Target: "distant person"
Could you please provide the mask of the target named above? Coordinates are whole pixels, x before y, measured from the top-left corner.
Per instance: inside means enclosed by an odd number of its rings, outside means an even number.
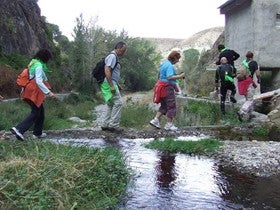
[[[235,83],[234,85],[234,80],[233,66],[229,64],[226,57],[222,57],[220,63],[221,63],[216,70],[215,79],[215,83],[216,91],[218,91],[219,89],[219,82],[220,82],[220,106],[222,114],[225,114],[225,102],[228,90],[232,91],[231,92],[230,96],[230,100],[232,103],[236,103],[237,102],[235,98],[236,90]]]
[[[122,98],[120,93],[121,87],[119,84],[121,73],[121,66],[118,61],[119,57],[123,56],[127,49],[127,44],[121,41],[116,44],[114,49],[105,59],[105,73],[106,77],[100,86],[102,94],[107,106],[107,110],[105,118],[103,123],[101,129],[105,131],[117,132],[121,132],[121,129],[119,128],[121,115],[122,103]]]
[[[232,65],[233,69],[233,75],[235,78],[236,71],[235,64],[234,66],[234,61],[235,61],[241,56],[238,53],[233,50],[226,48],[224,45],[220,44],[219,46],[218,44],[218,49],[220,53],[218,59],[215,63],[216,65],[220,65],[221,63],[221,59],[222,57],[226,57],[227,59],[228,64]]]
[[[11,128],[11,132],[15,135],[18,140],[25,140],[23,134],[34,125],[33,130],[33,138],[41,138],[46,137],[46,133],[42,133],[44,120],[45,119],[44,108],[43,104],[46,97],[47,96],[54,98],[55,94],[51,92],[49,83],[47,82],[47,78],[46,73],[49,72],[46,63],[50,60],[52,56],[50,51],[46,49],[42,49],[37,52],[29,64],[29,77],[31,80],[24,89],[21,94],[21,98],[31,107],[31,112],[24,120],[14,127]]]
[[[150,126],[151,125],[157,128],[161,128],[160,123],[160,119],[162,115],[166,115],[167,119],[167,122],[164,128],[166,130],[175,130],[179,129],[172,123],[176,115],[176,106],[175,91],[178,92],[176,80],[181,79],[185,77],[185,73],[181,73],[178,75],[173,65],[180,61],[181,56],[178,51],[172,51],[168,56],[167,60],[163,62],[160,66],[159,71],[159,78],[154,88],[154,102],[161,104],[158,111],[155,116],[150,122]]]
[[[246,120],[247,122],[250,118],[253,107],[253,100],[254,90],[257,86],[257,85],[253,79],[255,74],[256,76],[256,81],[259,85],[260,83],[260,72],[258,64],[253,58],[254,56],[253,52],[249,51],[246,54],[246,58],[242,63],[247,70],[248,68],[248,75],[244,77],[244,79],[238,81],[238,90],[240,95],[244,95],[246,100],[239,111],[238,112],[238,117],[240,121]]]

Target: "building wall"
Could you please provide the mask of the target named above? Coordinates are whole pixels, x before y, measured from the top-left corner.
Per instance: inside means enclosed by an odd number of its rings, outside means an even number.
[[[236,11],[231,14],[225,14],[225,34],[226,46],[237,51],[241,55],[240,59],[236,61],[237,66],[241,64],[242,61],[245,57],[246,52],[249,50],[253,51],[255,55],[255,60],[257,60],[261,68],[280,68],[280,0],[253,0],[251,5],[245,8]]]

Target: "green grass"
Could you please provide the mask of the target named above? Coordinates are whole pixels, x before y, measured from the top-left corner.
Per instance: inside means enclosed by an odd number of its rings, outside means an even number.
[[[205,101],[201,101],[189,100],[184,104],[180,106],[182,107],[178,109],[178,113],[176,119],[177,124],[181,126],[197,126],[220,125],[225,125],[223,124],[232,125],[239,125],[241,124],[237,117],[236,112],[237,114],[237,108],[233,107],[228,107],[225,115],[221,115],[220,107],[219,103],[213,103]]]
[[[155,113],[155,112],[150,109],[148,105],[135,103],[131,105],[129,105],[124,107],[122,111],[121,122],[121,126],[126,127],[130,127],[140,129],[145,129],[148,125],[149,127],[149,121],[154,117]]]
[[[71,94],[62,101],[55,99],[47,98],[44,104],[45,111],[45,115],[44,130],[58,130],[70,128],[74,126],[76,123],[69,121],[69,117],[78,117],[89,122],[93,121],[96,117],[93,112],[96,102],[82,95]],[[31,110],[28,104],[21,100],[17,100],[9,102],[0,103],[0,108],[1,112],[0,117],[0,130],[8,130],[17,124],[25,118],[29,114]],[[82,127],[89,125],[86,123],[78,126]]]
[[[114,206],[118,203],[126,189],[129,175],[128,170],[125,165],[121,152],[113,148],[97,149],[93,149],[85,147],[76,147],[64,145],[60,145],[47,142],[30,141],[26,142],[12,141],[0,141],[0,197],[2,209],[75,209],[103,209]]]
[[[222,144],[222,142],[216,139],[211,138],[207,139],[203,139],[198,141],[188,141],[176,140],[168,138],[169,139],[159,140],[155,140],[148,143],[148,144],[144,146],[151,149],[157,149],[157,150],[169,152],[174,153],[195,154],[202,155],[206,155],[212,153],[218,149]]]

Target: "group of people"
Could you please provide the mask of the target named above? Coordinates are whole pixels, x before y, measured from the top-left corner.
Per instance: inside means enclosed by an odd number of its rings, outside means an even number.
[[[21,93],[21,98],[31,107],[31,113],[17,125],[10,129],[17,139],[24,140],[24,133],[33,126],[33,138],[42,138],[47,135],[43,131],[43,125],[45,116],[43,104],[47,96],[54,98],[57,96],[52,92],[46,75],[49,70],[46,65],[48,61],[52,58],[51,52],[45,48],[36,53],[30,62],[29,76],[31,79]],[[161,128],[160,121],[161,117],[165,115],[167,119],[163,129],[174,131],[178,129],[173,122],[176,115],[176,98],[175,94],[178,90],[177,80],[185,78],[185,72],[177,74],[174,65],[179,62],[181,56],[179,51],[172,51],[164,62],[160,66],[158,80],[154,87],[154,95],[153,102],[161,104],[155,116],[149,123],[156,128]],[[105,73],[104,81],[100,85],[100,89],[107,106],[106,116],[101,127],[102,130],[112,132],[121,132],[120,126],[121,110],[122,108],[121,87],[119,83],[121,72],[121,67],[119,61],[119,57],[123,56],[127,50],[127,44],[121,41],[116,44],[114,49],[106,56],[104,69]],[[233,62],[241,56],[233,50],[225,48],[225,45],[219,45],[218,50],[220,51],[219,60],[215,62],[218,66],[215,77],[216,89],[220,91],[221,97],[221,112],[225,115],[225,102],[228,89],[231,91],[230,100],[232,103],[236,103],[235,95],[236,91],[234,83],[234,79],[237,73]],[[256,73],[259,82],[260,76],[257,62],[253,60],[253,53],[249,50],[243,63],[250,71],[250,75],[242,81],[238,81],[238,87],[240,95],[245,95],[247,100],[238,113],[239,119],[248,119],[252,108],[252,86],[254,83],[252,76]],[[4,99],[0,94],[0,100]]]
[[[46,76],[49,71],[46,64],[52,57],[51,51],[44,49],[38,51],[29,63],[29,74],[30,82],[22,89],[21,98],[30,106],[31,110],[30,114],[18,124],[10,129],[10,130],[18,140],[25,140],[24,133],[33,126],[33,138],[43,138],[47,136],[47,134],[43,132],[43,125],[45,117],[44,106],[43,104],[45,100],[46,96],[53,98],[57,96],[51,91],[51,87]],[[120,93],[121,87],[119,84],[121,67],[117,59],[126,52],[127,46],[125,42],[120,41],[116,45],[113,51],[106,57],[104,69],[106,77],[100,86],[100,89],[108,108],[107,113],[102,126],[101,125],[102,130],[114,132],[120,132],[119,128],[121,112],[122,102]],[[1,95],[0,99],[2,99]]]
[[[237,102],[235,98],[236,90],[234,78],[238,78],[237,82],[238,90],[239,94],[245,96],[246,101],[241,107],[237,113],[239,121],[250,120],[251,114],[253,107],[253,89],[257,87],[257,85],[253,79],[255,74],[257,79],[257,83],[260,83],[260,72],[258,64],[254,59],[253,60],[254,56],[253,52],[249,51],[246,54],[246,59],[243,60],[241,69],[239,70],[236,69],[234,63],[240,56],[238,53],[231,49],[226,48],[223,44],[217,46],[220,53],[219,58],[215,63],[218,67],[217,66],[215,77],[215,88],[220,94],[220,102],[221,112],[225,115],[225,101],[229,89],[230,93],[230,100],[233,104]],[[242,68],[249,73],[247,75],[245,74],[240,77],[237,75],[241,73],[239,72]]]

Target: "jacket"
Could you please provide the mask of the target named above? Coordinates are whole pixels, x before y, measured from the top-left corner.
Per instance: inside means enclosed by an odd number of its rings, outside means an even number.
[[[160,102],[162,98],[166,97],[166,92],[167,94],[166,87],[171,85],[171,87],[172,85],[177,93],[179,91],[176,85],[177,84],[173,84],[166,82],[164,82],[160,80],[158,80],[154,87],[154,95],[153,102],[156,103],[160,103]]]
[[[40,81],[42,78],[42,82],[43,84],[38,85],[38,81],[34,78],[36,69],[37,68],[41,68],[44,70],[46,69],[45,64],[40,61],[39,60],[36,64],[31,67],[32,68],[33,66],[33,69],[30,69],[31,75],[33,72],[34,76],[30,77],[34,79],[31,79],[29,83],[26,86],[21,93],[21,98],[26,101],[31,101],[38,107],[40,107],[44,101],[46,96],[45,95],[46,93],[50,91],[51,87],[47,80],[45,73],[44,72],[41,79],[40,77]],[[42,87],[43,85],[43,89]]]

